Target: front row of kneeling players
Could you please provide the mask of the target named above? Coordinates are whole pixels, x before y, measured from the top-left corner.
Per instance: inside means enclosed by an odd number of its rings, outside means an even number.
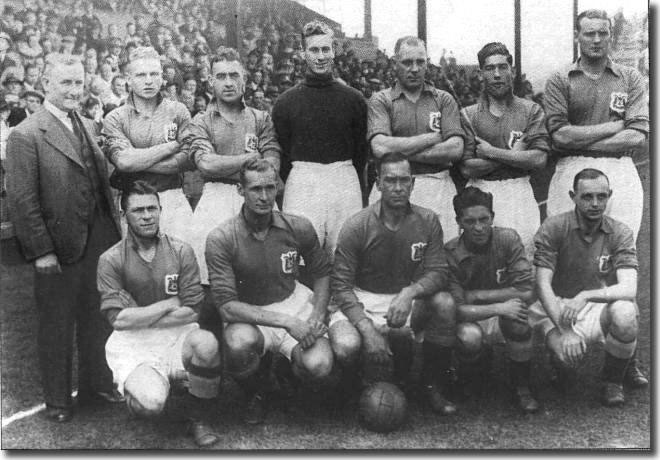
[[[637,333],[636,281],[637,259],[631,229],[603,214],[611,193],[607,176],[590,168],[577,174],[570,194],[576,210],[547,218],[535,236],[536,297],[532,270],[519,235],[512,229],[493,227],[492,195],[470,186],[452,199],[461,235],[443,246],[442,229],[436,213],[409,203],[414,181],[408,160],[399,154],[386,154],[379,163],[377,185],[382,199],[352,216],[340,231],[333,268],[308,219],[274,211],[278,177],[273,165],[264,159],[249,160],[242,166],[238,189],[245,202],[239,214],[212,231],[207,239],[206,254],[214,306],[224,318],[224,369],[249,393],[246,422],[258,423],[264,420],[266,404],[262,357],[269,351],[288,358],[295,378],[313,384],[329,379],[340,367],[345,381],[360,375],[362,385],[385,381],[404,385],[409,376],[411,344],[421,342],[423,361],[421,378],[431,409],[445,416],[457,412],[449,390],[453,355],[462,389],[488,366],[490,345],[498,340],[506,343],[513,396],[523,412],[534,412],[540,408],[530,389],[530,362],[532,355],[532,326],[541,325],[555,367],[561,376],[579,363],[590,343],[604,342],[603,403],[610,406],[624,403],[623,380],[641,383],[637,368],[628,365],[635,349]],[[197,327],[198,312],[204,298],[194,253],[188,245],[159,232],[160,203],[155,189],[140,181],[123,195],[122,207],[129,229],[127,236],[99,259],[98,278],[102,307],[115,330],[106,347],[107,359],[119,388],[126,396],[131,412],[149,416],[163,411],[172,379],[189,379],[184,408],[198,446],[213,445],[219,438],[204,420],[204,403],[216,396],[220,379],[220,349],[216,336]],[[298,280],[301,263],[312,278],[312,291]]]

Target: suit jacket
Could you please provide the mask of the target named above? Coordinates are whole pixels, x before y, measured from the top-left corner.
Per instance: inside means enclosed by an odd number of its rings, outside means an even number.
[[[16,107],[11,109],[11,111],[7,121],[9,127],[14,127],[18,125],[22,121],[27,118],[27,109],[18,107]]]
[[[79,152],[75,151],[67,137],[66,128],[47,110],[43,109],[38,111],[14,129],[9,137],[7,145],[7,192],[10,215],[26,258],[30,261],[54,251],[61,263],[68,264],[76,262],[83,257],[88,236],[90,212],[94,212],[95,195]],[[82,119],[81,125],[94,154],[103,196],[112,215],[118,234],[121,235],[118,213],[111,194],[105,157],[97,145],[87,120]]]

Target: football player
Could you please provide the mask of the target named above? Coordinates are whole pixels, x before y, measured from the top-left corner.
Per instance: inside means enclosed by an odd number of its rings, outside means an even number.
[[[377,185],[383,198],[348,219],[341,230],[336,251],[332,279],[332,295],[341,310],[333,313],[330,320],[330,338],[338,361],[344,364],[354,363],[361,351],[363,382],[388,381],[395,383],[404,382],[410,367],[400,362],[411,346],[411,313],[416,309],[417,325],[424,323],[424,327],[416,327],[415,340],[422,341],[424,362],[422,377],[432,410],[443,415],[455,414],[457,407],[442,394],[449,381],[449,373],[452,351],[456,337],[456,322],[454,302],[449,294],[441,291],[447,284],[447,263],[443,247],[442,227],[434,211],[409,203],[415,181],[410,163],[404,155],[391,153],[380,158]]]
[[[271,119],[268,113],[246,106],[243,98],[245,89],[244,79],[245,73],[238,52],[229,48],[223,48],[211,64],[211,75],[209,79],[213,86],[215,97],[214,101],[203,114],[196,116],[183,134],[191,160],[201,172],[205,182],[201,197],[194,211],[190,228],[195,234],[193,247],[198,258],[202,283],[208,285],[208,273],[204,256],[206,238],[209,232],[222,222],[233,217],[240,211],[243,201],[238,192],[238,175],[241,165],[247,160],[257,158],[267,158],[279,172],[280,151]]]
[[[283,162],[287,169],[291,167],[285,186],[282,208],[285,212],[304,216],[312,222],[322,246],[332,259],[340,227],[347,218],[362,208],[362,196],[360,180],[366,161],[367,148],[366,137],[366,102],[360,92],[335,80],[332,71],[334,56],[333,31],[325,23],[314,21],[303,27],[304,55],[307,65],[304,81],[283,93],[277,100],[273,108],[273,119],[283,154]]]
[[[465,134],[460,121],[459,108],[451,95],[425,82],[427,55],[424,41],[415,37],[401,37],[395,44],[396,82],[395,87],[382,90],[370,98],[368,108],[368,136],[373,154],[377,160],[387,153],[399,152],[409,160],[416,183],[410,202],[430,209],[438,214],[446,238],[451,239],[458,235],[450,200],[457,192],[448,169],[463,156]],[[372,204],[380,198],[379,187],[373,187],[369,200]]]
[[[190,121],[190,113],[183,104],[163,98],[160,93],[163,71],[158,53],[152,47],[138,47],[129,55],[128,80],[131,89],[125,104],[110,112],[105,118],[102,133],[106,139],[106,153],[110,162],[117,168],[110,182],[118,189],[128,188],[134,180],[144,180],[156,188],[159,193],[163,211],[160,220],[162,231],[185,241],[190,237],[189,227],[192,216],[192,210],[182,189],[182,170],[191,169],[186,153],[179,141],[181,133]]]
[[[574,204],[567,194],[576,173],[585,168],[593,168],[603,171],[611,181],[612,188],[615,192],[609,202],[606,213],[630,227],[636,239],[641,224],[643,207],[643,191],[641,181],[631,156],[644,147],[649,131],[648,97],[642,76],[636,69],[613,62],[610,56],[612,36],[611,22],[606,12],[601,10],[586,10],[579,14],[576,22],[575,39],[580,49],[580,59],[553,74],[547,81],[544,99],[547,128],[553,142],[554,153],[559,157],[555,172],[549,185],[547,211],[550,216],[571,210]]]
[[[549,145],[549,138],[544,123],[543,109],[536,103],[513,95],[513,84],[512,57],[504,44],[495,42],[486,44],[478,53],[478,59],[484,82],[484,92],[477,103],[464,109],[464,113],[476,135],[476,143],[467,143],[475,146],[474,151],[466,151],[460,165],[461,172],[469,180],[467,184],[492,194],[497,213],[493,225],[514,228],[522,240],[527,255],[531,262],[534,253],[533,237],[540,224],[540,212],[529,181],[531,172],[545,167]],[[469,128],[466,134],[471,135]]]
[[[585,169],[576,174],[570,195],[575,205],[574,210],[548,217],[543,223],[535,237],[536,284],[540,301],[531,307],[530,314],[533,324],[540,324],[554,364],[558,371],[559,382],[564,387],[571,374],[563,371],[576,367],[585,355],[589,345],[597,342],[604,343],[605,358],[601,376],[603,381],[602,402],[609,407],[624,404],[623,382],[633,382],[639,372],[631,359],[635,350],[639,325],[636,298],[638,265],[633,232],[628,226],[606,215],[605,211],[613,191],[606,175],[597,169]]]
[[[115,330],[106,343],[106,357],[119,391],[125,395],[129,411],[137,416],[152,417],[163,413],[168,398],[172,381],[188,380],[188,389],[184,401],[184,414],[190,421],[189,427],[197,445],[206,448],[221,440],[205,419],[209,403],[217,396],[221,369],[218,343],[213,334],[200,329],[197,320],[204,295],[199,279],[199,272],[192,248],[187,244],[160,231],[159,224],[161,208],[157,189],[145,181],[135,181],[122,193],[121,208],[128,225],[126,237],[100,256],[98,267],[97,283],[101,298],[101,309]]]
[[[239,174],[238,193],[244,198],[244,204],[237,216],[221,224],[208,234],[206,249],[206,258],[214,304],[227,324],[224,333],[224,347],[228,371],[246,392],[249,400],[244,420],[250,424],[263,423],[267,407],[265,382],[261,380],[263,367],[259,370],[261,358],[267,352],[280,353],[290,361],[295,375],[305,381],[319,381],[327,377],[333,369],[333,356],[324,322],[329,298],[330,265],[327,254],[322,250],[312,224],[307,219],[273,210],[279,181],[277,171],[271,162],[256,157],[244,163]],[[297,281],[301,258],[313,280],[313,291]]]
[[[513,229],[493,226],[495,215],[493,208],[493,195],[470,185],[453,199],[457,223],[462,231],[461,236],[450,241],[445,245],[450,271],[449,282],[450,292],[456,304],[458,321],[457,334],[457,356],[459,364],[459,386],[464,388],[471,385],[470,378],[480,377],[478,383],[484,383],[490,363],[490,346],[496,342],[505,342],[509,361],[510,381],[515,400],[520,408],[527,413],[536,412],[539,407],[530,390],[529,386],[532,351],[532,331],[527,319],[527,307],[534,299],[534,285],[531,264],[527,258],[520,236]]]

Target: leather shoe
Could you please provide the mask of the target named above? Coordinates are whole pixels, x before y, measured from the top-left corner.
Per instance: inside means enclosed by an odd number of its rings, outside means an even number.
[[[514,389],[514,398],[516,403],[521,410],[526,413],[534,413],[538,411],[540,407],[538,402],[533,396],[529,387],[525,386],[521,386]]]
[[[220,436],[210,425],[198,420],[191,420],[189,426],[189,431],[198,447],[203,448],[209,448],[221,440]]]
[[[457,406],[452,402],[445,398],[440,388],[436,385],[427,385],[426,388],[427,395],[431,408],[434,412],[444,416],[450,415],[454,415],[457,411]]]
[[[83,405],[91,405],[97,403],[109,403],[114,404],[121,403],[125,402],[125,399],[118,390],[114,389],[107,392],[102,391],[96,392],[83,392],[79,393],[77,398],[78,404]]]
[[[47,406],[45,416],[49,420],[58,423],[62,423],[67,422],[71,420],[73,416],[73,410],[69,408],[62,408]]]
[[[623,389],[623,385],[618,383],[610,382],[605,382],[602,391],[602,403],[606,406],[610,407],[619,406],[624,404],[625,400]]]
[[[266,406],[265,395],[261,392],[256,392],[253,396],[248,403],[245,411],[244,418],[245,423],[251,425],[255,425],[263,423],[265,419],[266,415]]]
[[[635,358],[629,364],[626,370],[624,377],[624,382],[628,385],[634,388],[642,388],[648,386],[649,382],[647,378],[641,371],[638,367]]]

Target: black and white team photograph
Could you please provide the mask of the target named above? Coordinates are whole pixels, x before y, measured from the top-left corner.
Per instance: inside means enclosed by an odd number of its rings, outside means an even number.
[[[655,4],[646,0],[393,0],[0,0],[0,442],[2,451],[93,450],[263,452],[442,452],[652,453],[654,437],[653,188],[650,40],[654,35]]]

